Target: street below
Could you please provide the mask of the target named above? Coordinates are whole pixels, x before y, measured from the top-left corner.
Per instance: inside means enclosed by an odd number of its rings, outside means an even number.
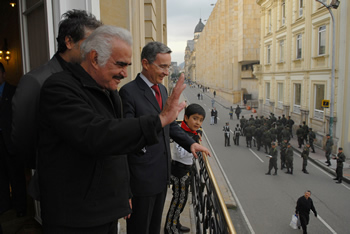
[[[256,147],[247,148],[245,138],[240,136],[240,146],[235,146],[232,139],[232,131],[239,122],[234,114],[232,121],[229,117],[229,106],[237,107],[219,97],[215,98],[215,106],[218,112],[218,123],[210,126],[210,112],[212,108],[212,93],[203,93],[203,100],[198,100],[197,95],[202,89],[187,87],[183,94],[188,104],[195,103],[201,104],[206,111],[206,117],[203,124],[203,144],[211,148],[213,156],[210,160],[217,159],[223,170],[239,209],[234,216],[230,210],[232,219],[239,219],[234,222],[237,233],[297,233],[289,226],[292,216],[295,212],[296,201],[307,190],[311,190],[311,197],[318,214],[317,219],[311,211],[308,229],[309,233],[349,233],[350,207],[349,199],[350,193],[350,187],[347,183],[339,184],[334,183],[333,176],[309,161],[307,168],[310,174],[303,174],[302,169],[302,160],[299,153],[294,152],[294,175],[286,174],[286,169],[280,171],[280,153],[278,153],[278,170],[276,176],[264,174],[268,171],[269,160],[266,156],[264,148],[258,151]],[[223,127],[228,121],[231,130],[230,147],[225,147]],[[242,114],[249,119],[252,114],[257,116],[250,111],[242,109]],[[180,120],[184,116],[179,116]],[[238,213],[241,217],[236,217]]]

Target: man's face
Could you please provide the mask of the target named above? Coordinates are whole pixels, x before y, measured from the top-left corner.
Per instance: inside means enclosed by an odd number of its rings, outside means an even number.
[[[145,62],[148,63],[147,68],[147,74],[146,76],[151,83],[155,84],[159,84],[163,82],[164,77],[169,75],[169,68],[171,64],[171,55],[168,53],[158,53],[154,62],[150,64],[151,63]]]
[[[309,192],[305,192],[305,194],[304,195],[307,200],[311,195],[311,193]]]
[[[185,120],[189,128],[193,131],[194,131],[198,130],[201,126],[203,122],[204,118],[203,115],[201,115],[197,113],[195,114],[194,114],[189,117],[188,118],[185,114]]]
[[[96,75],[94,78],[101,87],[105,89],[114,91],[117,90],[119,84],[123,78],[127,77],[127,67],[131,64],[132,50],[131,46],[127,44],[127,43],[123,41],[118,39],[111,40],[112,46],[112,52],[104,67],[98,66],[96,71]]]

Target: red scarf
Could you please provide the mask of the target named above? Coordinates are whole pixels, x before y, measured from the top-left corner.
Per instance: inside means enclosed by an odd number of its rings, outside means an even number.
[[[182,127],[185,131],[195,134],[193,135],[198,135],[198,133],[197,132],[190,129],[185,122],[186,121],[182,121],[181,125],[181,129]]]

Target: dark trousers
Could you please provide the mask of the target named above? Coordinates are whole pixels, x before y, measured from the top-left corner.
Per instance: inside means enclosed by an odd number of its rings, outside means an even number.
[[[239,139],[240,135],[238,133],[235,137],[235,141],[234,139],[235,145],[239,145]]]
[[[43,233],[54,234],[97,234],[95,233],[104,234],[117,234],[118,232],[117,225],[117,221],[109,223],[103,225],[91,227],[65,227],[43,223]]]
[[[302,137],[298,137],[298,144],[300,149],[303,144],[303,138]]]
[[[330,160],[331,150],[326,150],[325,155],[327,162],[328,163],[330,164]]]
[[[0,214],[5,211],[13,208],[19,213],[26,213],[27,203],[26,189],[25,172],[23,160],[16,156],[8,152],[3,139],[1,132],[0,133]],[[10,194],[10,185],[12,190]]]
[[[268,173],[270,173],[273,168],[275,169],[275,173],[277,173],[277,160],[271,159],[269,161],[269,168]]]
[[[303,159],[302,170],[304,173],[306,170],[307,162],[308,160],[307,159]]]
[[[239,120],[240,114],[237,114],[236,112],[237,119]]]
[[[172,164],[172,171],[171,180],[173,195],[167,215],[165,223],[164,234],[179,233],[180,215],[182,213],[187,202],[190,182],[191,182],[191,178],[190,174],[191,166],[187,166],[182,163],[183,167],[177,166],[181,163]]]
[[[134,196],[132,199],[132,208],[133,212],[130,217],[127,221],[127,234],[159,234],[160,232],[161,222],[164,205],[167,192],[167,186],[162,192],[151,196]]]
[[[309,215],[307,214],[299,214],[300,222],[303,230],[303,234],[306,234],[307,232],[307,226],[309,222]]]
[[[310,147],[313,151],[314,153],[315,151],[314,146],[313,142],[314,144],[314,139],[310,139],[310,143],[309,141],[310,145]]]
[[[250,136],[246,136],[246,141],[247,147],[250,147],[251,149],[252,137]]]
[[[336,171],[337,177],[336,177],[340,183],[341,181],[342,183],[343,177],[343,167],[338,167],[337,165]]]

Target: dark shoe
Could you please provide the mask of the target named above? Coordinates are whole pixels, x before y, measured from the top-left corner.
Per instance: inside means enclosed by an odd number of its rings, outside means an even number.
[[[269,172],[267,173],[264,174],[266,175],[271,175],[271,173]]]
[[[331,162],[330,164],[329,162],[327,166],[331,166]]]
[[[26,212],[17,212],[16,215],[18,217],[22,217],[26,216]]]
[[[277,172],[276,172],[272,175],[277,175]]]
[[[179,228],[178,228],[181,232],[185,233],[190,232],[190,228],[183,226],[180,224],[179,223]]]
[[[309,172],[305,170],[304,172],[305,174],[309,174]]]
[[[312,151],[312,153],[315,153],[315,151]]]
[[[325,163],[328,163],[328,161],[325,161]]]
[[[338,180],[338,178],[334,178],[333,180]]]
[[[335,183],[340,184],[343,182],[338,181]]]

